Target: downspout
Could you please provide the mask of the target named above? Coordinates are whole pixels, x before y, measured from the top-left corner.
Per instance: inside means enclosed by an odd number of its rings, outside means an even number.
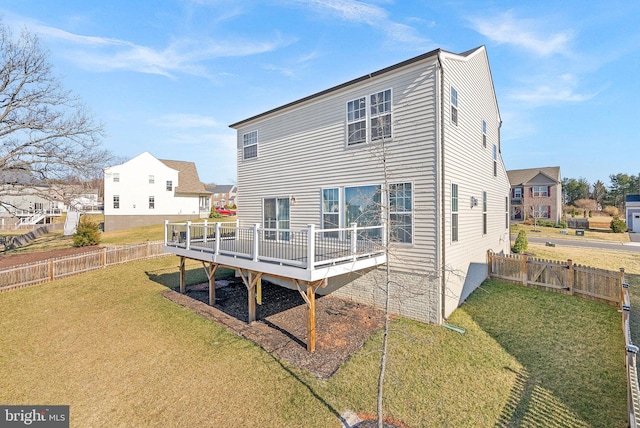
[[[446,269],[445,252],[446,232],[445,228],[446,222],[445,204],[446,200],[446,192],[444,168],[445,163],[444,156],[445,141],[444,120],[444,68],[440,57],[441,53],[439,50],[437,56],[438,66],[440,73],[440,86],[439,90],[440,102],[440,116],[439,120],[440,130],[440,184],[440,230],[441,234],[440,241],[440,271],[441,293],[441,320],[444,324],[445,319],[446,285]]]

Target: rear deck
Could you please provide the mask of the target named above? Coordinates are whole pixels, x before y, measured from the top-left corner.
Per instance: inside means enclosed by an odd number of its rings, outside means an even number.
[[[164,232],[164,251],[180,256],[180,291],[185,292],[185,259],[199,260],[205,265],[209,281],[209,301],[212,306],[215,302],[215,290],[214,275],[219,265],[233,269],[242,277],[249,293],[248,304],[249,322],[255,321],[255,304],[261,300],[261,278],[265,276],[287,280],[293,283],[308,305],[308,338],[307,349],[313,351],[315,347],[315,292],[317,288],[326,286],[328,278],[362,270],[382,264],[386,262],[385,230],[383,226],[358,227],[355,223],[348,228],[321,230],[312,225],[302,230],[263,229],[260,225],[242,226],[238,223],[202,222],[170,223],[166,220]]]

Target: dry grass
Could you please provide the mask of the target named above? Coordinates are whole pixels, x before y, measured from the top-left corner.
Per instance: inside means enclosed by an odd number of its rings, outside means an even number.
[[[628,233],[614,233],[610,230],[584,230],[584,237],[579,237],[575,235],[575,229],[566,229],[567,233],[566,235],[560,233],[561,229],[550,227],[537,226],[534,232],[534,227],[521,224],[511,224],[511,233],[512,237],[517,236],[519,230],[525,230],[528,236],[534,237],[560,239],[575,240],[593,240],[613,242],[630,242]]]
[[[164,258],[103,269],[52,283],[0,294],[0,402],[71,404],[72,426],[181,426],[340,427],[339,415],[348,410],[375,414],[380,335],[376,335],[329,380],[321,380],[275,359],[258,347],[160,296],[163,287],[177,285],[176,258]],[[613,308],[573,297],[491,282],[475,293],[448,321],[467,330],[464,335],[442,328],[400,319],[393,322],[385,404],[388,414],[412,426],[624,426],[626,399],[622,366],[616,355],[620,348],[619,315]],[[203,282],[204,274],[197,262],[189,263],[187,283]]]

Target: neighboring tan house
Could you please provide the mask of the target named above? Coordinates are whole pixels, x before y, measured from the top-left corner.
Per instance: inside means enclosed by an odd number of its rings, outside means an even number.
[[[236,195],[237,193],[235,185],[207,185],[206,188],[211,194],[211,207],[218,207],[223,208],[228,206],[231,207],[236,205]]]
[[[626,222],[628,231],[636,233],[640,233],[640,195],[626,195]]]
[[[109,231],[162,223],[166,220],[182,220],[207,218],[210,213],[210,194],[200,180],[194,163],[174,160],[159,160],[149,153],[145,152],[124,163],[104,169],[104,230]]]
[[[511,221],[523,221],[529,219],[542,219],[560,223],[562,219],[562,189],[560,167],[550,167],[523,169],[507,171],[511,187]]]
[[[237,133],[239,226],[203,233],[193,226],[186,234],[188,242],[168,241],[165,249],[180,256],[233,267],[241,273],[249,291],[249,314],[252,321],[252,293],[262,276],[300,290],[311,309],[316,293],[333,295],[384,308],[385,263],[389,263],[392,281],[389,285],[391,313],[426,322],[441,324],[487,277],[487,250],[509,253],[509,184],[500,149],[500,116],[486,50],[483,46],[458,54],[438,49],[232,124]],[[388,226],[390,234],[390,252],[384,251]],[[181,225],[167,225],[168,230],[180,230]]]

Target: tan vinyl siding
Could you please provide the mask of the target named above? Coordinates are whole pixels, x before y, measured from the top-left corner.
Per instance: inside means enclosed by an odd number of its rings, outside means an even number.
[[[368,80],[281,111],[257,119],[238,128],[238,198],[239,214],[244,224],[261,223],[261,199],[266,196],[295,196],[296,204],[291,206],[291,228],[298,229],[311,224],[321,225],[321,188],[383,184],[383,170],[379,157],[383,147],[379,144],[346,147],[346,105],[348,101],[388,89],[392,89],[393,128],[391,141],[386,142],[390,182],[412,182],[414,194],[414,245],[399,245],[394,255],[403,261],[395,267],[401,270],[426,272],[435,270],[436,246],[436,180],[435,89],[436,69],[434,60],[427,60],[396,70],[392,73]],[[258,159],[242,160],[242,134],[258,130]]]

